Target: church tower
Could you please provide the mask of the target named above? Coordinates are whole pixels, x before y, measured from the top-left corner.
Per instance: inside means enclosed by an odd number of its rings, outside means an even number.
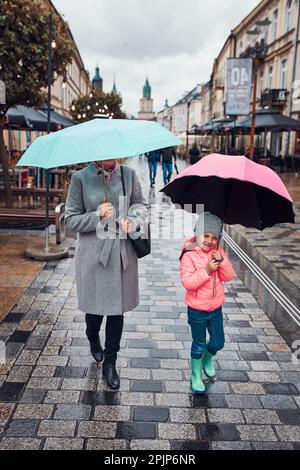
[[[98,64],[95,71],[95,76],[92,81],[92,88],[93,90],[102,92],[103,85],[103,81],[100,75],[100,72]]]
[[[143,96],[140,100],[140,109],[138,113],[138,119],[145,120],[151,120],[155,119],[155,114],[153,111],[153,100],[151,97],[151,87],[147,77],[145,84],[143,88]]]

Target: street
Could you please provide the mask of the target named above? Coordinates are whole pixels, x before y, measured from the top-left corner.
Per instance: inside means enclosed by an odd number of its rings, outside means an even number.
[[[183,240],[155,236],[164,226],[173,212],[172,205],[159,191],[162,187],[162,170],[159,166],[155,189],[150,191],[147,162],[136,157],[126,163],[135,167],[141,179],[144,191],[152,206],[151,216],[154,223],[161,223],[161,229],[153,225],[152,254],[140,261],[140,304],[135,310],[126,314],[120,354],[117,363],[121,379],[121,389],[116,392],[110,391],[101,377],[101,366],[97,366],[91,357],[85,331],[84,314],[77,310],[74,258],[48,262],[30,285],[0,326],[0,339],[6,343],[7,362],[0,366],[0,449],[60,449],[147,450],[288,449],[300,449],[300,362],[278,330],[256,300],[253,294],[239,277],[225,286],[226,302],[223,309],[225,326],[226,344],[216,357],[217,376],[215,380],[205,380],[207,393],[201,397],[190,393],[190,352],[191,340],[179,271],[179,258]],[[184,168],[184,161],[178,160],[179,171]]]

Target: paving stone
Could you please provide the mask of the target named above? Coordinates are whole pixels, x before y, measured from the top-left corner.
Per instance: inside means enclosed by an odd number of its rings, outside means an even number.
[[[219,442],[215,441],[217,442],[212,442],[212,450],[226,451],[233,450],[252,450],[252,448],[251,443],[247,442],[228,442],[224,441]]]
[[[20,400],[20,403],[29,404],[39,404],[43,403],[44,400],[46,395],[46,390],[34,389],[25,389],[25,390]]]
[[[25,386],[25,383],[10,382],[5,382],[0,389],[0,402],[15,402],[19,401],[20,398],[22,393]]]
[[[232,391],[236,394],[251,395],[261,395],[265,393],[264,389],[261,384],[255,383],[235,383],[231,384]]]
[[[54,407],[53,405],[41,404],[19,404],[14,414],[14,419],[31,420],[37,420],[50,419],[52,415]]]
[[[46,395],[45,398],[45,403],[53,403],[57,404],[62,403],[70,404],[73,403],[75,404],[79,402],[80,396],[80,392],[78,391],[61,390],[55,391],[51,390],[47,392],[45,391],[42,392]],[[33,390],[32,392],[39,392],[37,389],[37,391]]]
[[[133,416],[133,421],[154,422],[164,422],[168,420],[169,416],[169,409],[167,408],[151,407],[137,407],[134,409]]]
[[[149,450],[147,451],[156,450],[170,450],[171,448],[169,441],[165,440],[160,440],[156,439],[150,440],[145,440],[143,439],[137,440],[134,439],[130,441],[130,449],[133,450]]]
[[[206,389],[206,393],[211,394],[225,394],[230,393],[230,389],[228,384],[224,382],[222,382],[214,381],[216,382],[208,381],[206,383],[205,381]]]
[[[273,450],[277,451],[282,450],[293,450],[293,447],[291,443],[277,442],[253,442],[252,444],[255,450],[264,451],[269,450]]]
[[[176,423],[205,423],[206,421],[205,411],[202,409],[180,408],[170,408],[170,418],[171,422]]]
[[[13,411],[14,407],[14,405],[12,404],[0,404],[0,426],[4,426],[8,421]]]
[[[91,406],[82,404],[75,404],[71,405],[67,404],[59,404],[61,405],[57,405],[56,410],[54,415],[54,419],[69,420],[87,420],[90,418],[91,414]]]
[[[269,425],[237,425],[237,429],[240,435],[240,439],[244,441],[276,441],[278,440],[271,426]]]
[[[40,354],[40,351],[38,350],[25,350],[27,349],[23,350],[18,358],[17,357],[16,365],[35,365]]]
[[[78,436],[83,437],[113,438],[117,437],[116,434],[117,424],[108,422],[104,423],[100,422],[80,422],[78,430]]]
[[[84,377],[86,372],[86,368],[84,367],[56,367],[54,376],[56,377],[71,378],[82,378]]]
[[[195,426],[191,424],[176,424],[162,423],[158,425],[158,434],[160,438],[173,440],[178,438],[188,440],[196,440],[196,433]]]
[[[179,355],[177,351],[173,350],[150,350],[150,356],[151,358],[164,359],[178,359],[179,357]]]
[[[294,425],[300,425],[300,410],[296,410],[292,409],[294,410],[279,410],[277,413],[279,418],[283,424]]]
[[[11,371],[8,376],[7,381],[8,382],[12,382],[25,383],[29,378],[32,372],[32,367],[28,366],[18,366],[14,365]]]
[[[130,405],[139,406],[137,405],[146,406],[150,406],[154,405],[154,397],[152,393],[145,393],[121,392],[120,404],[123,405]]]
[[[129,421],[130,419],[130,407],[128,406],[103,406],[99,405],[95,407],[94,415],[93,419],[95,420],[104,421],[112,421],[116,422],[121,421]]]
[[[262,396],[261,395],[260,400],[264,408],[275,409],[296,409],[297,407],[296,403],[295,402],[292,397],[288,396],[278,395],[270,395],[268,396]]]
[[[219,364],[221,369],[226,370],[230,370],[245,371],[249,370],[249,366],[247,362],[243,361],[234,361],[222,360],[218,360],[218,364]]]
[[[200,435],[203,440],[214,441],[239,441],[239,436],[235,426],[231,424],[198,424],[198,428]]]
[[[228,404],[226,400],[226,395],[218,394],[214,394],[216,395],[192,395],[191,400],[191,404],[192,408],[227,408]]]
[[[63,438],[59,437],[61,438],[46,438],[45,441],[43,448],[45,450],[82,450],[84,446],[84,439],[76,438]]]
[[[126,450],[127,448],[127,444],[126,440],[114,439],[115,440],[105,439],[87,439],[86,449],[89,450],[103,450],[101,451],[110,450]]]
[[[173,450],[186,451],[195,451],[210,450],[210,447],[208,442],[187,440],[171,440],[170,442],[172,451]]]
[[[110,406],[115,405],[120,405],[120,393],[116,392],[114,392],[102,391],[98,392],[87,391],[83,393],[82,402],[82,403],[90,405],[106,405]],[[124,401],[123,405],[128,405],[130,404],[126,402],[125,396],[123,401]]]
[[[38,431],[38,437],[44,436],[57,437],[70,437],[74,436],[76,425],[76,421],[51,420],[41,421]]]
[[[253,335],[238,335],[234,334],[230,336],[232,342],[243,343],[258,343],[258,339],[257,336]]]
[[[131,369],[127,368],[125,369],[121,369],[120,373],[120,377],[123,378],[133,379],[140,380],[150,380],[150,372],[149,370],[139,369]],[[154,377],[153,377],[154,379],[156,378]]]
[[[28,438],[2,438],[0,444],[0,450],[14,450],[12,451],[21,450],[39,450],[41,444],[41,440],[40,439]]]
[[[153,379],[156,380],[170,380],[181,381],[182,379],[182,374],[181,370],[165,370],[161,369],[159,370],[154,370],[152,373]]]
[[[262,408],[262,405],[259,400],[258,397],[250,395],[227,395],[226,398],[229,408],[238,408],[242,409],[247,408],[251,408],[255,409],[258,408]]]
[[[226,409],[208,409],[207,411],[208,421],[211,423],[230,423],[234,424],[239,423],[244,423],[244,419],[240,410]]]
[[[300,426],[295,426],[281,425],[279,426],[275,426],[275,428],[280,440],[286,442],[299,442],[300,440]]]
[[[57,378],[46,378],[32,377],[27,384],[27,388],[30,389],[37,389],[54,390],[59,388],[61,383],[61,379]]]
[[[28,419],[24,420],[17,419],[13,419],[10,423],[8,428],[5,432],[5,436],[8,437],[32,437],[36,436],[37,428],[38,430],[39,421],[37,420]]]
[[[242,412],[245,418],[247,424],[278,424],[281,422],[280,421],[276,412],[274,411],[269,410],[243,409]]]
[[[250,372],[251,371],[247,372],[247,376],[248,375],[251,382],[255,382],[266,383],[264,382],[276,383],[280,382],[280,378],[278,374],[275,372]]]
[[[8,341],[8,343],[26,343],[31,333],[31,332],[24,331],[20,331],[16,330],[10,337]]]
[[[219,370],[216,375],[217,379],[222,381],[235,382],[248,382],[249,378],[245,372],[241,371],[237,371],[229,370],[231,371],[223,370]]]
[[[136,392],[162,392],[162,382],[158,381],[144,380],[135,380],[131,385],[131,391]]]
[[[298,393],[297,389],[294,385],[290,384],[282,383],[284,384],[263,384],[263,387],[266,393],[274,395],[274,394],[278,395],[282,394],[283,395],[297,395]]]
[[[87,390],[92,391],[96,390],[96,380],[87,378],[89,379],[84,378],[78,379],[64,378],[62,384],[61,389],[64,390]]]
[[[250,361],[251,369],[255,371],[276,371],[280,370],[280,368],[277,362],[267,361]]]
[[[178,370],[187,369],[189,368],[189,362],[185,360],[175,359],[162,359],[161,362],[161,368],[164,369]]]
[[[153,369],[157,369],[160,367],[160,363],[159,360],[155,359],[141,358],[137,358],[135,359],[131,359],[130,362],[130,366],[133,368],[138,368]]]
[[[190,405],[190,399],[188,395],[184,394],[176,394],[174,397],[174,394],[160,393],[162,394],[155,394],[155,403],[157,406],[176,407],[189,407]]]

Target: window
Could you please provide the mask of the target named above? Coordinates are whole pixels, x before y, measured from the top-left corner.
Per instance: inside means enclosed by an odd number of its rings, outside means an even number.
[[[269,72],[268,87],[270,89],[272,89],[273,85],[273,66],[270,66],[269,68]]]
[[[283,59],[281,63],[281,71],[280,86],[282,89],[286,89],[287,85],[287,59]]]
[[[272,39],[274,42],[277,36],[278,20],[278,10],[276,9],[273,13],[273,26],[272,35]]]
[[[292,4],[292,0],[288,0],[286,6],[285,26],[285,32],[288,32],[290,30],[291,26],[291,16]]]

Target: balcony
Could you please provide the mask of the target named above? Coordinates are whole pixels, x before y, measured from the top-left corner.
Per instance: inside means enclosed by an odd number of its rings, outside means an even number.
[[[267,47],[265,40],[261,38],[260,42],[256,42],[254,46],[249,45],[240,55],[240,58],[250,58],[263,60],[265,58],[267,50],[268,45]]]
[[[269,106],[279,106],[283,107],[286,105],[287,101],[287,96],[288,92],[287,89],[267,89],[262,93],[261,98],[261,105],[262,107]]]

